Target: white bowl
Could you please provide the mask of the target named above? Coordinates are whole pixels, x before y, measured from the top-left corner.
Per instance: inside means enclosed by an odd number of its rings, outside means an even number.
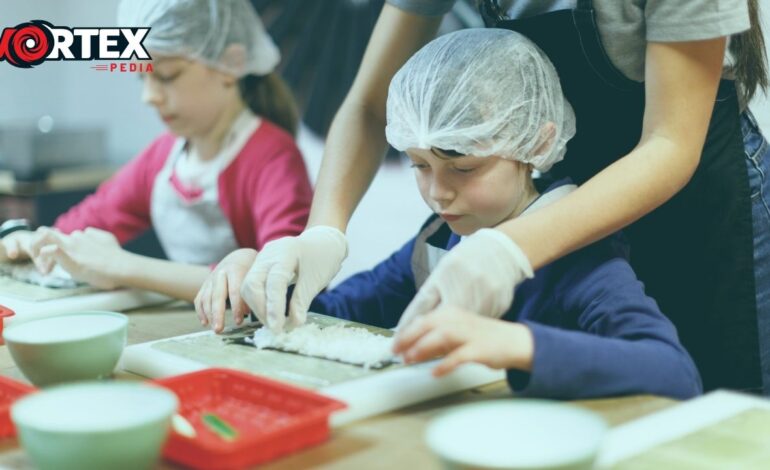
[[[82,382],[77,384],[62,385],[29,395],[14,403],[11,409],[11,415],[22,445],[36,467],[42,470],[122,470],[151,468],[158,459],[162,445],[167,435],[171,418],[178,406],[178,400],[173,392],[160,387],[140,383],[120,382]]]
[[[11,325],[5,330],[3,337],[14,361],[27,378],[36,386],[44,386],[79,380],[93,380],[111,375],[121,355],[126,342],[128,319],[125,315],[113,312],[89,311],[39,319]]]
[[[426,437],[429,448],[440,458],[447,468],[541,470],[545,469],[574,470],[591,468],[607,428],[605,422],[594,413],[574,406],[540,400],[510,399],[459,406],[432,421],[428,427]]]

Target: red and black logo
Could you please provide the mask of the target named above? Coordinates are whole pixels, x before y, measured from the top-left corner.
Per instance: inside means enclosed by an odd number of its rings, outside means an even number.
[[[38,65],[45,61],[133,60],[152,60],[142,43],[151,28],[77,28],[57,27],[43,20],[34,20],[27,23],[23,23],[11,28],[5,28],[0,35],[0,62],[5,61],[18,68],[30,68]]]

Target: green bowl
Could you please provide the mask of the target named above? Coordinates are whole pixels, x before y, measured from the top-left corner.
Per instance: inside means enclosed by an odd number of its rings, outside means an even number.
[[[141,383],[121,382],[83,382],[53,387],[27,396],[12,404],[11,414],[20,442],[34,465],[41,470],[119,470],[150,469],[157,462],[173,415],[179,405],[175,393],[160,387]]]
[[[595,413],[575,406],[542,400],[513,399],[497,400],[460,406],[431,421],[426,432],[427,446],[439,457],[445,469],[522,470],[589,470],[593,468],[593,464],[607,429],[605,422]]]
[[[40,387],[74,381],[93,380],[110,376],[119,360],[126,342],[128,319],[124,314],[102,311],[89,311],[56,316],[20,323],[12,323],[2,335],[14,361],[24,375],[35,385]]]

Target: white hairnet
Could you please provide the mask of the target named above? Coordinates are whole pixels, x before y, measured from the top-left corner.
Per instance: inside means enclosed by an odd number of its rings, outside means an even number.
[[[557,73],[545,54],[524,36],[508,30],[483,28],[462,30],[436,38],[420,50],[398,71],[391,82],[388,92],[386,138],[393,147],[401,151],[411,148],[437,148],[480,157],[495,156],[529,163],[542,172],[564,157],[566,142],[575,134],[575,118],[571,107],[563,96]]]
[[[255,10],[248,0],[122,0],[118,9],[118,25],[124,27],[151,27],[143,44],[150,53],[188,57],[239,77],[249,74],[266,75],[273,71],[280,59],[280,52],[265,29]]]

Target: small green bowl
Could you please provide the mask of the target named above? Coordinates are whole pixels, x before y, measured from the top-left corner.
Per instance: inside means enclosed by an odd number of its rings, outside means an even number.
[[[121,382],[83,382],[53,387],[27,396],[12,404],[11,413],[22,446],[35,466],[41,470],[128,470],[152,468],[159,458],[162,446],[167,436],[171,419],[178,406],[178,400],[173,392],[159,387],[141,383]]]
[[[10,325],[2,334],[14,361],[24,375],[35,385],[40,387],[81,380],[93,380],[110,376],[119,360],[126,342],[128,319],[124,314],[102,311],[88,311],[51,317]]]
[[[607,428],[605,422],[595,413],[575,406],[542,400],[512,399],[498,400],[459,406],[431,421],[426,432],[427,445],[440,459],[446,469],[459,470],[591,470]]]

